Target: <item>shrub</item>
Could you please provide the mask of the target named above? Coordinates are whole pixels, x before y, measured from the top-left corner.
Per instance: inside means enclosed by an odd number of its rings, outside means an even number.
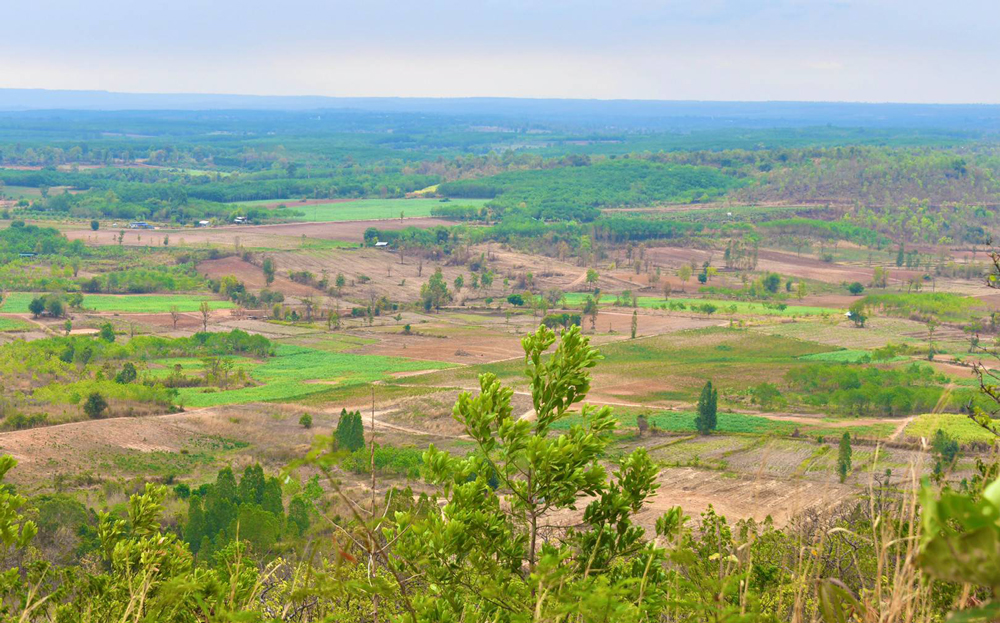
[[[86,415],[92,419],[102,418],[108,407],[108,403],[102,394],[98,392],[92,392],[87,398],[83,408]]]
[[[304,428],[309,429],[312,427],[313,421],[312,416],[307,413],[301,415],[299,420],[299,424]]]

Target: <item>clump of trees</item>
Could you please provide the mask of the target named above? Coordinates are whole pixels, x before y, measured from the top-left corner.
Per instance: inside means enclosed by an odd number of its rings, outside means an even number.
[[[343,408],[334,435],[334,440],[337,448],[351,452],[358,450],[365,447],[364,428],[362,418],[360,411],[349,412]]]

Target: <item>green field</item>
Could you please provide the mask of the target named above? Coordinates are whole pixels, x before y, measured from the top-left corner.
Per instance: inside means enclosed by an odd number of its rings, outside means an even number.
[[[826,420],[817,420],[815,425],[805,425],[793,422],[771,419],[766,416],[718,411],[716,433],[759,435],[792,435],[797,429],[800,434],[813,436],[822,435],[828,437],[841,434],[846,431],[854,435],[870,437],[883,437],[891,433],[894,427],[892,423],[880,424],[872,426],[828,426]],[[696,433],[695,423],[696,412],[691,411],[661,411],[647,415],[649,425],[661,431],[675,433]],[[637,413],[631,413],[626,409],[615,409],[622,426],[631,428],[636,426]],[[557,422],[554,428],[565,429],[580,422],[579,415],[573,415]]]
[[[180,391],[180,401],[187,407],[202,407],[253,402],[269,402],[295,399],[340,386],[361,385],[384,379],[394,372],[423,370],[450,367],[450,364],[380,356],[337,353],[285,344],[278,347],[277,356],[251,367],[249,371],[252,378],[261,384],[256,386],[229,390],[205,392],[204,388],[185,388]]]
[[[328,222],[381,219],[398,219],[401,213],[406,217],[430,217],[432,208],[439,205],[469,205],[480,206],[486,203],[486,199],[463,199],[444,204],[438,199],[419,198],[421,199],[363,199],[354,201],[323,204],[303,205],[291,200],[283,203],[288,206],[289,211],[300,212],[301,216],[282,216],[285,210],[273,209],[273,218],[288,218],[294,220],[313,222]],[[247,206],[264,205],[275,205],[275,200],[267,200],[242,203]]]
[[[594,370],[594,387],[601,388],[602,393],[617,399],[647,403],[663,400],[695,401],[706,380],[711,379],[721,388],[743,391],[760,383],[783,379],[790,369],[806,365],[798,357],[830,350],[827,346],[803,340],[761,335],[722,326],[680,332],[638,340],[625,340],[602,345],[599,349],[604,359]],[[488,372],[496,374],[500,380],[521,389],[527,386],[523,360],[516,359],[493,363],[467,366],[406,379],[407,384],[446,386],[468,386],[476,382],[478,374]],[[615,388],[622,384],[626,385],[621,393]],[[631,384],[641,384],[642,391]]]
[[[643,296],[636,299],[639,307],[647,309],[659,309],[672,303],[676,305],[683,304],[686,309],[676,311],[683,311],[701,313],[697,308],[705,304],[712,304],[717,308],[713,315],[718,316],[727,316],[732,308],[736,315],[780,316],[784,317],[834,315],[842,314],[843,310],[821,307],[794,305],[789,305],[783,310],[772,307],[766,307],[763,302],[736,301],[716,299],[674,298],[664,299],[660,297]],[[573,307],[582,307],[588,294],[584,293],[567,293],[565,297],[566,305]],[[604,295],[601,300],[602,306],[611,306],[615,299],[613,295]]]
[[[167,313],[175,306],[180,312],[193,312],[198,311],[202,302],[207,300],[212,309],[226,309],[234,307],[232,302],[208,298],[196,295],[114,295],[93,294],[84,296],[83,309],[90,311],[128,313]],[[9,294],[0,306],[0,311],[7,313],[29,313],[28,306],[31,300],[40,295],[35,293],[20,292]]]
[[[915,439],[925,438],[929,444],[938,429],[942,430],[961,443],[966,443],[976,441],[991,442],[996,439],[994,435],[976,424],[964,414],[954,413],[932,413],[919,416],[905,428],[905,436]]]
[[[0,317],[0,332],[15,332],[28,330],[33,327],[31,324],[19,318]]]
[[[869,362],[871,358],[871,352],[866,350],[850,349],[841,350],[802,356],[800,359],[805,361],[822,362],[854,363]],[[898,355],[891,358],[877,361],[874,363],[889,363],[908,360],[909,357]],[[867,356],[869,361],[865,361]]]

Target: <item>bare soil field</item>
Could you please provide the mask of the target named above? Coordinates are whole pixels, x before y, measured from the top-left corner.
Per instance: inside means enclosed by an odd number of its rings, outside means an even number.
[[[233,247],[237,241],[246,247],[294,249],[301,246],[302,237],[362,243],[364,231],[370,227],[376,227],[387,230],[397,230],[412,226],[422,228],[454,225],[450,221],[434,218],[416,218],[333,222],[300,222],[270,225],[230,226],[211,228],[196,228],[141,230],[127,230],[123,244],[130,246],[161,246],[164,236],[169,236],[171,245],[219,245]],[[79,239],[91,244],[106,246],[118,244],[118,231],[92,231],[88,229],[70,229],[64,233],[71,240]]]
[[[710,506],[718,513],[732,519],[751,518],[760,521],[769,516],[779,525],[784,525],[795,516],[807,511],[832,509],[855,492],[852,486],[832,483],[777,478],[762,473],[734,476],[719,472],[686,467],[662,469],[657,480],[660,487],[651,502],[636,517],[642,525],[653,525],[657,518],[672,507],[679,505],[697,522],[700,514]]]
[[[308,296],[317,294],[317,290],[309,285],[297,283],[280,274],[282,271],[276,271],[274,282],[268,287],[261,268],[234,256],[201,262],[197,266],[197,271],[209,278],[217,280],[228,275],[234,275],[251,290],[260,290],[266,288],[288,295],[297,295]]]

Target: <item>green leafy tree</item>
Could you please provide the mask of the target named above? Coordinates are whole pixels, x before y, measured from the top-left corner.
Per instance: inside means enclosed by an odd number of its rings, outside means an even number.
[[[960,451],[960,447],[957,441],[943,430],[939,429],[936,432],[931,444],[931,452],[935,462],[933,470],[934,477],[939,480],[943,479],[945,473],[954,466]]]
[[[106,322],[101,325],[99,332],[99,339],[105,342],[109,343],[113,343],[115,340],[115,334],[113,326],[110,322]]]
[[[841,483],[845,482],[847,476],[851,468],[852,452],[850,437],[849,432],[844,432],[839,443],[837,463],[837,471],[839,479]]]
[[[90,228],[94,231],[98,231],[100,226],[100,225],[99,221],[95,219],[96,220],[91,220],[90,224]]]
[[[425,284],[421,288],[421,303],[425,311],[439,310],[444,305],[450,302],[452,298],[440,268],[438,268]]]
[[[126,362],[120,371],[115,376],[115,382],[121,384],[128,384],[134,382],[137,377],[137,372],[135,366],[130,362]]]
[[[863,328],[868,319],[867,310],[864,300],[859,300],[851,305],[847,313],[848,318],[852,321],[857,328]]]
[[[617,423],[609,407],[582,406],[578,422],[559,435],[551,435],[573,406],[584,400],[590,388],[590,370],[601,358],[575,326],[565,332],[552,355],[545,354],[556,341],[556,334],[543,326],[522,341],[536,417],[516,420],[511,407],[512,389],[502,386],[494,374],[481,374],[479,395],[461,394],[453,414],[476,445],[476,451],[457,458],[432,446],[423,455],[430,477],[444,488],[444,508],[421,517],[408,513],[398,514],[399,524],[387,538],[398,538],[398,574],[420,573],[432,589],[413,594],[407,606],[416,621],[470,620],[487,621],[547,620],[586,620],[598,603],[607,621],[636,621],[655,616],[665,597],[664,552],[643,542],[643,531],[632,520],[656,489],[657,470],[643,447],[622,458],[611,479],[602,462]],[[569,511],[585,504],[578,527],[562,536],[551,535],[545,528],[553,515]],[[497,490],[488,484],[492,474],[498,480]]]
[[[271,257],[265,257],[262,263],[262,271],[265,278],[266,285],[269,286],[274,282],[276,270],[274,261]]]
[[[849,284],[847,288],[850,294],[857,296],[861,294],[864,290],[864,285],[856,281]]]
[[[45,299],[42,297],[37,297],[32,299],[29,303],[28,308],[29,310],[35,318],[39,317],[45,310]]]
[[[92,419],[102,418],[108,407],[108,403],[102,394],[98,392],[91,392],[86,399],[83,408],[85,414]]]
[[[290,500],[288,512],[288,521],[291,528],[293,526],[298,536],[303,535],[310,525],[310,511],[311,505],[307,499],[301,495],[296,495]]]
[[[307,413],[303,413],[299,420],[299,424],[304,428],[309,429],[312,427],[313,421],[312,416]]]
[[[713,387],[711,381],[707,381],[701,392],[697,406],[697,413],[695,421],[695,426],[700,435],[708,435],[717,428],[717,391]]]
[[[361,448],[365,447],[364,429],[361,415],[359,411],[349,412],[343,409],[334,435],[338,449],[345,450],[353,452]]]

